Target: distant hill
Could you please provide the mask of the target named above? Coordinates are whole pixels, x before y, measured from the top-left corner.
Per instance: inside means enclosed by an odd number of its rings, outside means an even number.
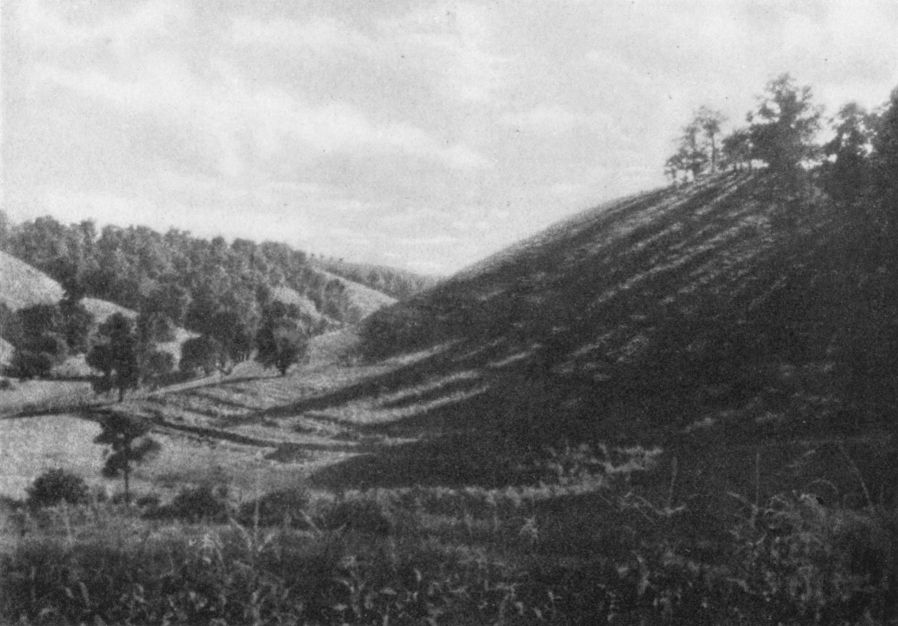
[[[319,326],[323,329],[341,326],[339,322],[327,316],[320,313],[313,302],[307,297],[288,287],[279,287],[272,290],[272,298],[280,301],[286,304],[293,304],[300,308],[301,314],[312,320],[313,324]]]
[[[12,311],[37,304],[56,304],[63,296],[63,288],[54,280],[42,272],[22,261],[4,252],[0,252],[0,303],[5,304]],[[137,317],[137,312],[111,302],[95,298],[83,298],[81,302],[99,324],[114,313],[121,313],[133,319]],[[159,344],[159,348],[173,354],[177,360],[180,356],[180,344],[194,334],[177,327],[174,340]],[[83,355],[71,358],[57,369],[67,375],[85,375],[89,373],[89,369],[84,362]],[[0,363],[6,363],[12,354],[13,347],[6,341],[0,339]]]
[[[273,289],[289,288],[313,304],[318,313],[339,323],[354,323],[372,311],[376,303],[392,302],[390,295],[379,299],[365,291],[368,287],[345,289],[356,284],[351,277],[336,278],[311,260],[306,253],[279,242],[266,241],[260,243],[238,238],[229,243],[220,237],[207,240],[173,228],[164,234],[142,226],[122,227],[107,225],[98,232],[92,221],[65,225],[50,217],[42,217],[8,227],[0,242],[0,249],[46,274],[63,285],[76,284],[85,294],[138,311],[150,300],[186,297],[185,325],[198,332],[205,332],[204,320],[210,319],[210,311],[225,306],[246,320],[257,319],[256,307],[262,294]],[[375,272],[366,271],[357,278],[386,289],[409,292],[420,287],[420,281],[410,276],[379,267]],[[37,282],[22,279],[13,291],[36,290]],[[355,274],[359,268],[343,267],[345,274]]]
[[[30,265],[0,250],[0,301],[11,309],[15,310],[36,304],[57,302],[63,297],[63,289],[57,282]]]
[[[342,260],[323,257],[316,257],[310,260],[314,266],[346,279],[386,294],[398,300],[405,299],[435,285],[439,281],[438,277],[421,275],[405,270],[381,265],[346,262]]]
[[[395,303],[396,299],[381,292],[323,270],[318,270],[329,280],[336,280],[344,287],[348,303],[348,308],[346,312],[346,317],[349,322],[355,323],[360,321],[377,310]]]

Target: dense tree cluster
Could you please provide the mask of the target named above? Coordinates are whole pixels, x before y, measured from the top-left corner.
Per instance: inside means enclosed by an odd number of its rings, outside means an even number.
[[[722,126],[726,120],[722,113],[705,106],[698,109],[678,140],[676,152],[665,163],[665,172],[675,182],[693,179],[704,173],[715,173],[722,164],[735,169],[752,168],[754,162],[764,163],[773,171],[784,177],[793,176],[803,166],[814,162],[821,154],[814,140],[821,126],[822,109],[814,104],[810,86],[801,86],[788,74],[783,74],[768,82],[755,108],[745,115],[749,126],[733,129],[730,134],[722,135]]]
[[[266,367],[275,367],[283,376],[293,364],[300,362],[306,357],[308,352],[309,334],[298,318],[298,311],[294,308],[277,301],[265,309],[262,323],[256,336],[257,355],[256,360]]]
[[[169,323],[203,333],[217,311],[226,310],[235,312],[251,326],[257,323],[273,289],[281,286],[292,288],[313,302],[319,311],[338,323],[346,321],[350,303],[342,283],[311,265],[305,254],[281,243],[267,242],[261,244],[238,238],[229,245],[221,236],[210,240],[193,237],[184,231],[170,230],[164,235],[145,227],[122,228],[106,225],[99,234],[91,221],[66,226],[49,217],[43,217],[13,227],[4,221],[4,233],[0,233],[0,248],[36,267],[60,282],[75,299],[85,295],[111,301],[135,310],[156,313],[167,318]]]
[[[46,304],[38,304],[27,307],[13,313],[6,309],[2,316],[4,320],[3,326],[5,338],[15,346],[11,366],[13,373],[24,379],[46,376],[54,365],[62,363],[70,353],[83,353],[87,348],[88,338],[94,325],[93,317],[80,302],[64,299],[58,305]]]
[[[814,103],[811,86],[799,85],[790,74],[783,74],[768,82],[754,109],[746,114],[747,126],[734,128],[728,134],[722,134],[723,115],[706,106],[697,110],[678,138],[675,152],[665,162],[665,172],[673,182],[683,182],[725,167],[738,170],[762,164],[786,186],[780,189],[793,192],[802,172],[817,172],[825,191],[840,206],[850,205],[873,221],[894,223],[889,229],[898,232],[895,208],[898,201],[898,90],[893,91],[889,102],[876,111],[868,111],[855,102],[846,103],[824,126],[823,108]]]
[[[143,384],[156,387],[170,377],[176,366],[182,375],[230,371],[236,363],[249,359],[255,351],[259,361],[282,372],[305,356],[309,337],[357,317],[344,281],[332,275],[341,275],[390,293],[404,296],[424,287],[425,278],[383,267],[346,264],[336,261],[311,263],[306,254],[280,243],[236,239],[229,245],[221,236],[207,241],[174,229],[162,234],[145,227],[104,227],[99,233],[91,220],[66,226],[48,216],[14,226],[0,211],[0,248],[49,274],[63,285],[65,296],[57,305],[43,304],[16,312],[0,307],[3,336],[17,347],[10,372],[23,378],[43,377],[71,354],[85,353],[87,364],[98,373],[94,387],[99,393],[117,390],[121,399],[128,390]],[[80,301],[85,295],[107,300],[139,312],[135,320],[119,313],[107,320],[94,320]],[[179,364],[172,352],[158,349],[158,343],[175,341],[177,328],[182,326],[196,335],[182,344]],[[312,304],[304,308],[279,302],[274,296],[282,286],[292,289]]]

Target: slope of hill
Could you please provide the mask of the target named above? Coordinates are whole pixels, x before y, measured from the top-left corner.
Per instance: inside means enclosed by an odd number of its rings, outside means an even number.
[[[312,265],[319,268],[388,295],[398,300],[402,300],[431,287],[437,283],[439,279],[433,276],[420,275],[406,270],[379,265],[360,263],[352,263],[341,260],[322,257],[311,258]]]
[[[377,310],[395,303],[396,299],[379,291],[323,270],[318,270],[329,280],[335,280],[343,285],[349,303],[347,315],[347,320],[352,323],[358,322]]]
[[[265,433],[268,442],[310,421],[384,442],[316,474],[318,482],[347,485],[501,482],[522,451],[579,442],[658,443],[712,441],[721,445],[731,436],[741,449],[787,431],[793,441],[820,438],[839,418],[830,350],[838,315],[839,291],[817,283],[814,294],[833,293],[829,299],[812,297],[806,268],[819,268],[832,231],[826,212],[801,212],[785,206],[764,176],[732,174],[703,180],[687,188],[668,188],[613,202],[573,218],[480,263],[412,299],[375,313],[362,325],[362,346],[386,358],[355,369],[325,359],[261,387],[242,377],[205,391],[188,420],[198,426]],[[228,398],[226,404],[213,411],[214,397]]]
[[[63,297],[63,289],[58,283],[38,270],[24,262],[0,250],[0,301],[13,310],[41,303],[56,303]]]
[[[12,311],[36,304],[55,304],[63,297],[64,291],[60,284],[39,270],[0,250],[0,303],[6,304]],[[120,312],[132,317],[137,315],[134,311],[107,301],[88,297],[81,301],[87,309],[96,319],[101,321],[115,313]]]
[[[0,302],[13,310],[37,304],[56,304],[63,296],[64,290],[57,282],[42,272],[22,261],[0,251]],[[99,324],[114,313],[121,313],[133,319],[137,317],[137,312],[114,303],[86,296],[81,302]],[[57,375],[68,377],[89,375],[91,371],[84,361],[83,354],[69,358],[66,362],[54,369]],[[177,360],[180,356],[180,347],[183,341],[195,335],[181,328],[176,328],[174,340],[159,344],[160,349],[171,353]],[[4,341],[0,345],[0,363],[8,362],[13,350],[11,345]]]
[[[332,319],[327,316],[320,313],[310,299],[291,288],[282,286],[272,290],[272,295],[273,299],[278,300],[286,304],[293,304],[300,308],[301,314],[312,320],[313,324],[317,327],[324,328],[329,328],[341,325],[337,321]]]
[[[744,446],[789,432],[790,441],[826,438],[842,425],[844,405],[834,394],[840,383],[829,352],[844,310],[838,282],[823,262],[837,234],[826,211],[804,210],[782,199],[764,175],[729,174],[703,180],[685,188],[668,188],[612,202],[575,217],[474,266],[419,296],[375,314],[363,325],[363,346],[375,357],[398,355],[389,371],[332,392],[270,410],[270,414],[286,416],[325,410],[331,418],[352,421],[364,413],[367,432],[415,440],[419,443],[367,454],[320,473],[318,479],[354,484],[491,480],[484,468],[507,451],[571,442],[721,442],[733,436]]]

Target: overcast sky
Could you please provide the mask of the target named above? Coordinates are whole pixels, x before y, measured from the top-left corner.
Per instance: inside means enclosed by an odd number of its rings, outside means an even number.
[[[92,217],[102,224],[145,224],[163,231],[172,226],[206,237],[218,234],[284,241],[311,252],[393,265],[427,273],[450,273],[569,214],[616,196],[664,184],[662,167],[678,129],[702,103],[723,110],[739,125],[769,78],[787,70],[831,112],[850,99],[878,106],[898,83],[898,2],[747,0],[437,2],[395,1],[301,2],[2,0],[2,206],[16,222],[47,213],[66,223]]]

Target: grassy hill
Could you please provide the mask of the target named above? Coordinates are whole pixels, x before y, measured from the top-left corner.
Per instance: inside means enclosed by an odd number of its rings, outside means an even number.
[[[347,262],[342,260],[324,257],[317,257],[312,259],[312,264],[319,268],[388,295],[399,300],[405,299],[434,285],[439,279],[433,276],[426,276],[392,267],[371,264]]]
[[[620,444],[663,445],[670,456],[692,455],[696,446],[712,446],[741,461],[729,473],[717,472],[723,489],[743,490],[758,446],[783,446],[770,461],[771,471],[805,449],[806,441],[831,441],[852,431],[863,440],[864,428],[882,429],[882,424],[860,424],[838,394],[841,371],[833,366],[833,341],[846,315],[841,288],[821,259],[833,256],[834,229],[824,205],[799,209],[785,203],[764,175],[731,174],[703,180],[687,188],[659,190],[599,206],[477,264],[413,298],[375,314],[362,327],[362,348],[379,357],[360,367],[345,367],[346,357],[320,359],[284,379],[267,382],[248,374],[203,390],[200,400],[161,397],[152,410],[199,427],[254,432],[265,442],[288,438],[283,432],[308,422],[336,424],[336,430],[368,442],[360,448],[339,444],[346,458],[314,475],[321,485],[498,484],[512,479],[521,456],[547,446]],[[680,474],[708,472],[701,463],[686,468],[680,461]],[[722,461],[716,453],[702,459],[710,463]]]
[[[329,280],[335,280],[342,284],[347,295],[349,304],[347,315],[347,320],[355,324],[377,310],[395,303],[396,299],[382,292],[329,272],[321,270],[322,274]]]
[[[11,576],[0,582],[17,604],[5,616],[38,615],[49,602],[72,621],[94,614],[153,622],[177,609],[182,622],[224,615],[237,622],[253,612],[311,623],[423,623],[891,623],[898,619],[895,516],[895,448],[886,375],[866,380],[876,352],[892,349],[883,335],[871,350],[845,351],[866,318],[880,331],[891,312],[881,310],[858,278],[882,274],[876,264],[848,263],[836,212],[810,187],[798,202],[763,174],[726,174],[615,201],[573,217],[400,303],[370,315],[357,335],[346,328],[314,338],[310,362],[280,377],[247,362],[226,377],[192,381],[113,408],[150,419],[165,452],[135,470],[133,485],[168,504],[116,512],[83,513],[85,520],[15,528],[41,537],[8,558]],[[52,463],[95,471],[93,435],[68,422],[55,424],[77,443],[53,451]],[[0,441],[40,441],[41,422],[0,423]],[[854,375],[879,402],[860,404],[842,386]],[[29,457],[29,472],[45,468],[50,459]],[[140,580],[140,589],[117,585],[117,579]],[[57,572],[81,572],[78,586]],[[21,491],[28,477],[18,474],[10,484]],[[87,567],[94,555],[105,555],[102,567]],[[37,593],[64,585],[72,594]],[[204,501],[201,512],[175,507]],[[228,496],[215,496],[211,486],[228,486]]]
[[[10,309],[14,310],[41,303],[56,303],[63,297],[63,289],[58,283],[43,273],[24,262],[0,250],[0,302],[6,304]]]
[[[53,374],[56,378],[72,380],[36,380],[17,384],[15,389],[0,394],[0,414],[18,412],[29,407],[65,405],[68,400],[74,404],[94,398],[88,381],[79,380],[94,373],[86,364],[84,355],[71,355],[65,362],[54,367]],[[56,281],[37,269],[5,253],[0,252],[0,302],[13,310],[37,304],[56,304],[63,296],[64,290]],[[137,312],[111,302],[91,297],[82,298],[82,303],[99,323],[115,313],[121,313],[133,319],[137,317]],[[174,340],[159,344],[159,348],[172,354],[176,360],[180,357],[180,345],[194,334],[181,328],[176,328]],[[0,364],[8,364],[15,348],[8,342],[0,338]],[[0,328],[0,336],[4,330]]]

